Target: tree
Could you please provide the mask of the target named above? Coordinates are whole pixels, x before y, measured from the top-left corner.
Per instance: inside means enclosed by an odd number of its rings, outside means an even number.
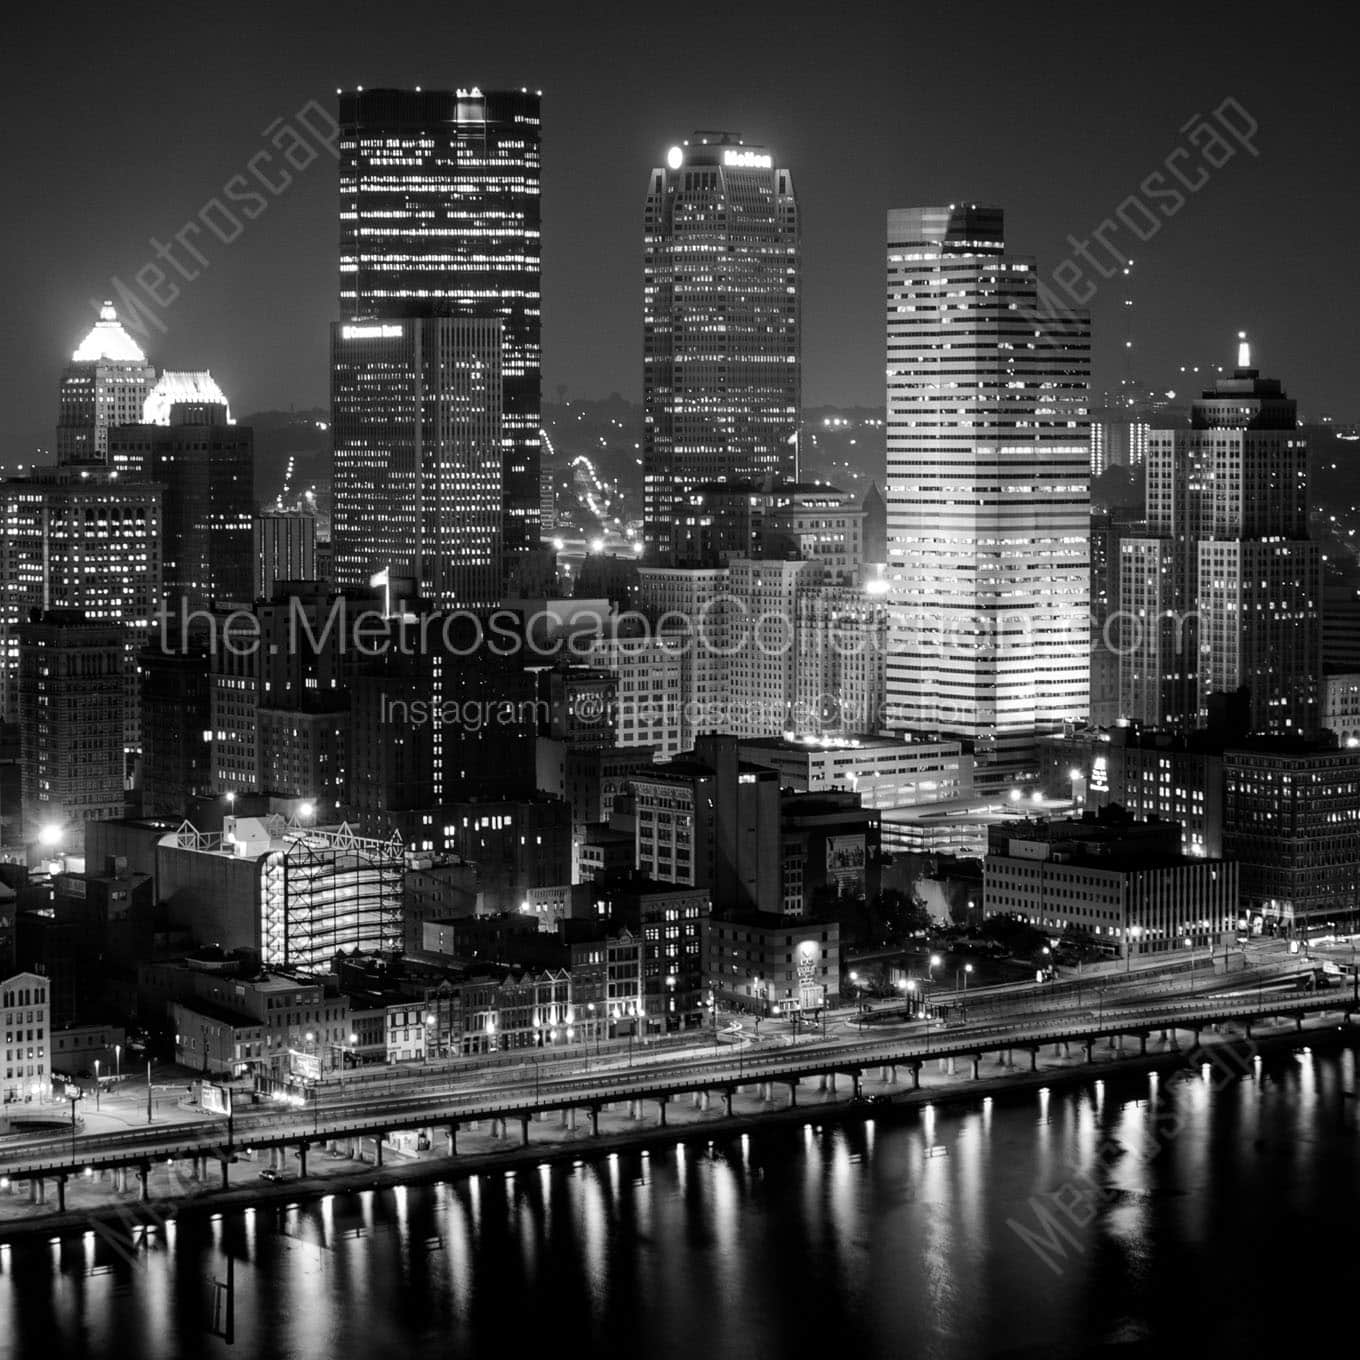
[[[869,906],[869,928],[874,938],[889,941],[900,941],[930,930],[933,925],[932,918],[920,902],[908,899],[901,891],[890,888],[881,891]]]
[[[1012,913],[1003,913],[986,918],[980,932],[984,938],[994,940],[1013,953],[1022,957],[1036,956],[1047,942],[1045,933]]]

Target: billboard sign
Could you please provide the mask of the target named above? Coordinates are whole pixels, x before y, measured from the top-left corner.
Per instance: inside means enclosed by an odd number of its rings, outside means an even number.
[[[798,944],[796,954],[797,980],[803,985],[811,982],[816,978],[819,959],[819,944],[812,940],[804,940]]]
[[[319,1082],[321,1078],[321,1061],[320,1056],[290,1049],[288,1068],[290,1075],[307,1082]]]
[[[865,835],[830,836],[826,843],[826,863],[827,879],[836,884],[838,891],[863,891],[865,883],[865,871],[867,855]]]
[[[200,1106],[205,1112],[226,1116],[231,1115],[231,1092],[229,1088],[213,1083],[203,1082],[201,1090]]]

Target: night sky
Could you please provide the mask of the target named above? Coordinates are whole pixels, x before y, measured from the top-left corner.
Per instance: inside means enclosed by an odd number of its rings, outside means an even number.
[[[1234,331],[1249,329],[1260,364],[1299,397],[1306,416],[1360,417],[1354,380],[1357,283],[1357,102],[1351,40],[1305,7],[1147,5],[657,4],[261,3],[205,4],[25,6],[8,14],[2,100],[7,324],[1,333],[6,464],[52,448],[59,371],[117,275],[128,283],[154,255],[148,238],[169,239],[268,143],[265,129],[316,99],[332,113],[337,85],[526,86],[544,91],[544,397],[640,394],[640,228],[648,170],[694,128],[727,128],[768,145],[792,171],[804,218],[806,403],[882,405],[884,212],[889,207],[971,199],[1005,206],[1011,248],[1038,256],[1044,277],[1127,198],[1189,138],[1181,125],[1233,97],[1259,125],[1256,158],[1241,145],[1144,245],[1123,225],[1107,239],[1136,260],[1136,376],[1184,390],[1180,363],[1228,363]],[[327,324],[336,314],[336,162],[323,152],[230,245],[199,237],[207,265],[163,311],[147,348],[159,366],[212,368],[239,411],[326,403]],[[1096,277],[1096,390],[1121,375],[1122,288]]]

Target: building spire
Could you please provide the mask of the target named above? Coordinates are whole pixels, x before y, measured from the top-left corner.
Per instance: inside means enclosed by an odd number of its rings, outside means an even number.
[[[105,299],[99,310],[97,322],[71,356],[74,362],[109,360],[124,362],[145,363],[145,354],[119,322],[113,302]]]
[[[1251,368],[1250,346],[1247,340],[1245,331],[1238,331],[1238,348],[1237,367],[1242,370]]]

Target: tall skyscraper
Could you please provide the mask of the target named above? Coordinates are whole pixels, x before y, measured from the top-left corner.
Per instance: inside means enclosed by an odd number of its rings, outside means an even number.
[[[167,606],[173,616],[208,607],[214,600],[248,602],[252,597],[254,576],[252,553],[254,450],[252,427],[228,424],[225,405],[177,403],[170,408],[169,424],[137,424],[118,427],[110,434],[110,464],[119,475],[163,484],[162,543],[163,588]]]
[[[508,571],[515,558],[539,547],[541,380],[540,134],[539,95],[531,91],[482,92],[476,89],[455,91],[369,90],[340,96],[340,309],[342,322],[356,325],[436,319],[501,322],[501,527],[498,541]],[[385,483],[372,466],[386,449],[376,426],[358,449],[337,433],[335,447],[336,556],[341,585],[367,585],[362,546],[350,537],[365,518],[388,518],[403,478]],[[372,370],[354,364],[343,324],[336,334],[334,396],[342,408],[362,404]],[[391,437],[397,445],[409,437],[409,420]],[[474,332],[443,331],[444,342]],[[413,343],[414,327],[403,330],[404,343]]]
[[[410,318],[392,322],[338,323],[332,327],[332,430],[335,455],[332,530],[337,581],[343,587],[366,588],[378,572],[412,577],[421,596],[445,608],[487,608],[501,598],[504,512],[504,445],[501,403],[502,322],[459,318]]]
[[[1120,713],[1146,725],[1186,729],[1204,723],[1213,696],[1248,688],[1251,731],[1311,731],[1317,725],[1321,680],[1321,547],[1308,539],[1308,459],[1306,442],[1298,429],[1296,404],[1277,381],[1259,377],[1243,340],[1234,376],[1219,380],[1192,405],[1189,428],[1151,430],[1148,439],[1145,527],[1120,544],[1119,581],[1121,614]]]
[[[892,605],[886,695],[891,727],[951,732],[975,743],[978,785],[993,787],[1034,770],[1035,735],[1087,715],[1089,700],[1089,317],[1084,313],[1051,313],[1039,306],[1035,262],[1006,253],[1002,210],[968,204],[889,211],[887,238],[887,486],[889,599]]]
[[[106,301],[100,309],[99,319],[72,355],[72,362],[64,371],[60,382],[57,454],[59,464],[105,462],[108,450],[108,431],[111,426],[140,421],[144,402],[156,379],[155,369],[119,322],[112,302]]]
[[[125,719],[123,746],[130,754],[141,747],[138,652],[146,643],[162,597],[161,530],[163,488],[148,479],[119,475],[107,467],[36,468],[29,476],[0,483],[0,518],[3,522],[0,559],[0,715],[13,722],[18,711],[19,628],[34,610],[78,610],[91,623],[118,625],[124,635]]]
[[[644,214],[644,538],[649,563],[674,566],[679,550],[672,531],[677,506],[687,491],[706,483],[796,478],[801,399],[801,300],[799,216],[790,171],[776,166],[772,153],[724,132],[696,132],[690,141],[669,150],[665,165],[652,171]]]

